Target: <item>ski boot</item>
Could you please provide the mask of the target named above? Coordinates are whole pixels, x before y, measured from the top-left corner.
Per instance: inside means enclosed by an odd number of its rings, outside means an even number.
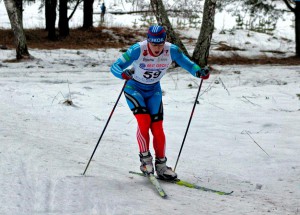
[[[150,152],[148,151],[146,152],[144,152],[139,154],[141,163],[140,169],[145,175],[154,174],[154,170],[152,161],[153,159],[153,157],[152,157]]]
[[[171,167],[169,167],[166,165],[167,159],[166,157],[161,159],[157,158],[155,160],[155,168],[158,178],[162,179],[163,180],[172,181],[177,179],[177,174],[173,171]]]

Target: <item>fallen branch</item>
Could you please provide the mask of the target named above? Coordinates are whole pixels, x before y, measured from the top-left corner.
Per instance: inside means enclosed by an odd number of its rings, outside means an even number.
[[[230,93],[224,83],[220,77],[219,80],[221,83],[223,87],[227,92],[230,97]]]
[[[247,97],[243,96],[241,97],[243,98],[251,104],[255,106],[257,106],[261,107],[261,105],[256,104],[250,101]],[[243,101],[243,100],[242,99],[242,101]]]
[[[153,11],[151,10],[141,10],[137,11],[108,11],[107,13],[113,14],[116,15],[133,14],[144,13],[153,13]],[[170,12],[179,13],[186,14],[192,12],[188,10],[166,10],[166,12]],[[101,12],[95,12],[92,14],[101,14]],[[199,11],[193,11],[196,12],[201,12]]]
[[[253,140],[256,145],[270,157],[270,155],[256,142],[249,133],[250,132],[245,130],[240,133],[245,134],[245,133]]]

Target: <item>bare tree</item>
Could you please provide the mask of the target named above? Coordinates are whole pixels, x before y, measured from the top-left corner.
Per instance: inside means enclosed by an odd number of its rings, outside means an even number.
[[[11,27],[14,33],[16,49],[16,58],[19,59],[27,59],[31,58],[31,57],[28,51],[26,38],[25,35],[23,28],[22,20],[21,16],[21,12],[17,7],[17,0],[4,0],[5,5],[9,18],[11,25]]]
[[[192,59],[201,66],[207,65],[207,61],[209,53],[210,45],[213,32],[214,28],[214,20],[216,4],[217,0],[205,0],[204,7],[203,15],[202,24],[199,36],[193,54]],[[162,0],[151,0],[151,5],[157,20],[158,24],[163,25],[167,30],[168,36],[170,37],[170,41],[180,47],[187,56],[190,57],[185,47],[180,39],[176,34],[168,18],[168,16],[164,7]]]
[[[59,35],[61,38],[65,38],[65,37],[69,36],[69,32],[70,32],[69,28],[68,11],[68,1],[66,0],[59,0],[59,31]]]
[[[75,7],[74,7],[72,12],[68,18],[68,3],[70,3],[68,0],[59,0],[59,17],[58,24],[59,34],[60,38],[64,38],[70,35],[70,31],[69,22],[76,10],[79,5],[83,0],[79,0],[73,1],[71,3],[76,2]],[[91,0],[87,0],[90,1],[92,1]],[[85,0],[84,2],[86,2]],[[92,0],[93,1],[95,0]]]
[[[300,1],[296,1],[292,2],[291,0],[283,0],[287,6],[295,15],[295,33],[296,51],[296,56],[299,57],[300,57]],[[293,8],[293,4],[295,5]]]
[[[55,25],[56,20],[56,16],[57,0],[46,0],[45,3],[45,15],[46,25],[46,29],[48,32],[48,39],[53,41],[57,39]]]
[[[68,18],[70,20],[76,11],[76,10],[83,0],[77,0],[75,5],[73,9],[73,10]]]
[[[288,12],[290,11],[294,13],[295,17],[295,32],[296,56],[300,58],[300,1],[298,0],[276,0],[278,1],[270,0],[242,0],[244,1],[236,0],[221,0],[223,1],[218,1],[219,9],[225,8],[224,6],[231,4],[238,3],[238,5],[242,6],[242,11],[249,10],[250,12],[250,16],[253,16],[254,18],[261,16],[262,14],[266,17],[267,16],[273,20],[277,22],[278,18],[285,12],[287,12],[287,10],[286,10],[281,7],[276,7],[276,5],[279,1],[283,1],[286,5],[289,10]],[[237,10],[238,13],[241,10]]]
[[[211,40],[214,29],[214,19],[215,15],[216,1],[218,0],[205,0],[204,7],[202,23],[200,33],[193,54],[192,58],[195,62],[201,66],[206,66],[210,48]]]
[[[161,25],[165,27],[167,31],[168,39],[171,43],[176,44],[188,57],[189,55],[185,47],[180,39],[175,32],[169,20],[168,15],[166,11],[163,3],[162,0],[151,0],[151,5],[157,21],[159,25]]]
[[[89,28],[93,28],[93,6],[94,0],[84,0],[83,17],[83,28],[87,29]]]

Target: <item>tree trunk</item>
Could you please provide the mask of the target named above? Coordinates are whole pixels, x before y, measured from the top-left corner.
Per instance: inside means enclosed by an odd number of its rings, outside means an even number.
[[[93,6],[94,0],[84,0],[83,17],[83,28],[87,29],[89,28],[93,28]]]
[[[50,14],[51,0],[45,0],[45,30],[47,31],[49,30],[50,20],[51,12]]]
[[[294,3],[296,4],[295,11],[295,34],[296,50],[296,56],[299,57],[300,57],[300,3],[299,1]]]
[[[151,0],[150,2],[158,24],[165,27],[165,28],[167,32],[168,41],[178,46],[184,53],[186,55],[189,57],[189,55],[185,47],[180,39],[175,32],[169,20],[167,13],[163,4],[162,0]]]
[[[67,0],[59,0],[59,36],[63,38],[69,36],[69,30],[68,13]]]
[[[17,8],[20,12],[20,17],[22,24],[23,22],[23,0],[16,0],[15,3],[16,1],[16,6]]]
[[[212,36],[214,29],[214,21],[215,13],[216,1],[218,0],[205,0],[204,7],[202,23],[199,37],[198,38],[195,49],[193,53],[193,57],[192,58],[198,65],[202,67],[207,65],[207,60],[208,58],[211,41]]]
[[[46,29],[48,32],[48,39],[54,41],[57,39],[56,34],[55,24],[56,20],[56,14],[57,0],[46,0],[45,3],[45,11],[46,25]]]
[[[26,38],[24,33],[21,16],[21,12],[17,9],[16,1],[14,0],[4,0],[4,1],[9,18],[10,19],[11,27],[14,33],[16,49],[16,58],[19,59],[27,59],[31,57],[28,51]]]

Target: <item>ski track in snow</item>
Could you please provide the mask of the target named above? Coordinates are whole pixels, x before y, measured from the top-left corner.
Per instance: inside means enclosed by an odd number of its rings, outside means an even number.
[[[0,126],[0,188],[0,214],[52,214],[179,214],[300,214],[300,197],[299,182],[300,178],[299,137],[299,95],[300,66],[215,66],[223,73],[211,75],[210,79],[204,82],[200,97],[177,169],[178,176],[187,181],[215,189],[235,192],[230,196],[222,196],[162,182],[162,186],[169,196],[167,200],[160,199],[154,188],[145,178],[128,174],[130,170],[139,171],[138,147],[135,140],[136,124],[123,95],[85,176],[81,175],[96,144],[123,83],[108,72],[109,66],[120,53],[116,49],[93,51],[82,51],[58,50],[54,51],[32,50],[31,54],[40,59],[21,63],[1,63],[0,78],[1,121]],[[170,166],[174,166],[199,84],[199,79],[193,78],[186,72],[178,68],[169,71],[161,82],[164,91],[165,119],[164,123],[167,141],[167,154]],[[1,51],[0,59],[4,60],[14,55],[14,51]],[[75,106],[67,106],[62,103],[70,97]],[[249,135],[271,156],[269,157],[256,145]]]

